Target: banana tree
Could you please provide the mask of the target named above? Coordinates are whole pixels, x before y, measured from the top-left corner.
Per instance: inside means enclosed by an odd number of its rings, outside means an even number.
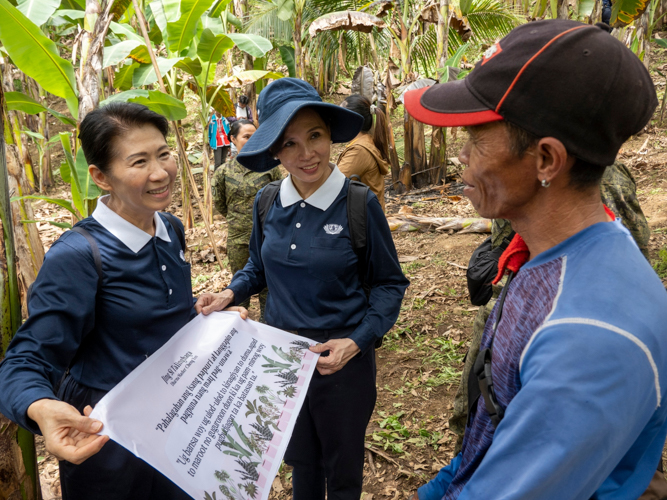
[[[0,313],[0,358],[1,360],[13,336],[22,322],[21,308],[12,212],[10,202],[10,181],[5,153],[4,137],[0,133]],[[26,500],[36,500],[41,498],[36,456],[33,435],[10,421],[0,413],[0,478],[0,491],[9,498],[22,498]],[[0,85],[0,110],[5,109],[3,91]],[[4,128],[6,121],[4,112],[0,111],[0,125]]]

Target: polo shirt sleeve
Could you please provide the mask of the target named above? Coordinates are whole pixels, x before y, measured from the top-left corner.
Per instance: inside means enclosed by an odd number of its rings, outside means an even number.
[[[93,329],[95,318],[95,300],[98,276],[89,245],[83,237],[73,232],[68,232],[57,241],[46,254],[45,259],[33,287],[29,305],[30,316],[20,328],[8,348],[5,359],[0,366],[0,412],[18,424],[34,433],[40,432],[36,423],[27,417],[27,408],[38,399],[57,399],[53,390],[67,369],[85,335]]]
[[[234,292],[234,297],[235,305],[238,305],[248,298],[266,288],[266,281],[263,263],[261,257],[262,235],[258,224],[253,224],[249,246],[249,258],[247,263],[244,268],[235,274],[228,288]],[[255,198],[253,209],[253,221],[259,221],[258,202],[263,190],[260,190]]]
[[[568,498],[590,498],[608,477],[638,439],[647,439],[657,447],[637,459],[635,464],[642,478],[635,483],[636,491],[626,498],[638,498],[646,488],[655,470],[655,463],[666,438],[658,425],[648,431],[652,436],[645,435],[647,425],[659,404],[659,388],[657,373],[641,344],[612,330],[589,324],[567,324],[553,325],[537,332],[524,351],[520,371],[521,389],[507,407],[505,416],[496,429],[492,444],[480,465],[457,499],[499,498],[557,500]],[[656,358],[657,367],[665,366]]]
[[[373,193],[369,192],[367,203],[367,240],[366,263],[366,281],[370,286],[369,306],[366,315],[356,330],[350,336],[363,353],[370,347],[390,330],[397,320],[405,291],[409,284],[401,269],[391,233],[386,218],[377,198]]]

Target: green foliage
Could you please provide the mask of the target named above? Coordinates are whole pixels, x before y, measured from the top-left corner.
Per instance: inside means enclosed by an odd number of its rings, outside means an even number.
[[[187,116],[187,111],[185,105],[182,101],[171,96],[158,91],[138,89],[133,89],[121,93],[115,94],[99,104],[103,106],[112,102],[132,102],[142,104],[146,106],[150,109],[166,117],[169,121],[182,120]]]
[[[50,19],[56,10],[60,6],[61,0],[17,0],[17,8],[29,19],[36,25],[40,26]]]
[[[170,52],[179,56],[183,56],[187,50],[195,35],[197,25],[203,13],[211,7],[213,0],[181,0],[180,10],[181,14],[177,21],[167,23],[166,29],[168,34],[166,38],[168,47]]]
[[[104,48],[103,61],[103,68],[110,67],[108,66],[116,65],[127,58],[132,51],[140,45],[144,44],[142,41],[130,39]]]
[[[8,109],[21,111],[31,115],[40,113],[46,111],[66,125],[76,126],[76,121],[50,108],[44,106],[30,97],[20,92],[5,92],[5,97]]]
[[[283,63],[288,69],[289,77],[296,77],[296,66],[294,52],[294,48],[286,45],[282,45],[278,47],[281,58]]]
[[[656,272],[661,279],[667,278],[667,249],[660,249],[658,256],[658,259],[653,261],[653,267]]]
[[[40,29],[7,0],[0,0],[0,41],[16,66],[27,75],[33,78],[47,91],[53,94],[66,99],[70,112],[74,118],[78,116],[78,103],[76,81],[72,64],[68,61],[60,57],[56,44],[44,35]]]
[[[265,38],[257,35],[240,33],[232,33],[227,36],[243,51],[254,57],[264,57],[273,47],[271,42]]]

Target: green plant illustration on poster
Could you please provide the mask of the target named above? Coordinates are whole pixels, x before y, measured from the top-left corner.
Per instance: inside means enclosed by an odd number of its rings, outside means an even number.
[[[286,352],[276,346],[270,346],[280,360],[273,359],[264,355],[263,374],[276,374],[272,386],[265,384],[254,387],[257,397],[246,401],[246,409],[245,418],[255,415],[255,421],[248,425],[252,430],[247,432],[234,421],[222,444],[226,448],[223,453],[234,457],[238,468],[231,472],[224,470],[216,470],[214,474],[219,483],[219,492],[205,492],[204,500],[239,500],[256,499],[259,492],[257,484],[260,476],[257,469],[277,431],[281,432],[278,425],[284,405],[297,394],[297,372],[301,365],[304,355],[310,344],[304,341],[292,341],[293,346]]]

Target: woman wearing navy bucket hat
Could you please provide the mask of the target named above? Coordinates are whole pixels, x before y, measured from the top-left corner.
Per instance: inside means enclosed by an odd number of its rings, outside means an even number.
[[[350,182],[329,159],[332,142],[349,142],[359,133],[363,120],[361,116],[344,108],[323,102],[313,87],[299,79],[283,78],[267,86],[258,98],[259,127],[237,157],[239,163],[256,172],[265,172],[282,163],[290,175],[279,184],[269,185],[259,192],[255,201],[249,261],[222,293],[204,295],[200,300],[204,314],[238,304],[268,286],[265,320],[270,325],[297,333],[322,343],[310,349],[323,354],[320,358],[285,456],[285,462],[293,466],[293,491],[295,500],[323,500],[326,494],[329,500],[359,500],[362,488],[365,432],[375,404],[375,345],[395,323],[408,281],[402,273],[386,218],[375,195],[363,186],[350,187]],[[361,209],[348,210],[348,194],[364,188]],[[366,225],[365,235],[358,235],[357,213]],[[365,245],[353,247],[352,238],[365,237]],[[274,199],[263,209],[267,194],[272,188]],[[247,318],[247,311],[241,309],[241,315]],[[348,221],[348,212],[356,222]]]

